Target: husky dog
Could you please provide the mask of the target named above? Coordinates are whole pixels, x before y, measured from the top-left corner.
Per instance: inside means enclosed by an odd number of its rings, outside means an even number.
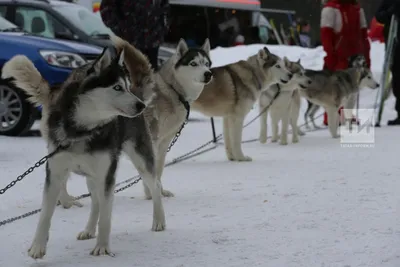
[[[324,107],[327,112],[328,118],[328,126],[330,133],[333,138],[339,138],[337,131],[339,124],[339,118],[338,109],[343,105],[346,109],[353,108],[355,96],[361,88],[367,87],[373,89],[379,88],[379,84],[375,81],[371,72],[368,68],[360,67],[362,68],[351,68],[334,72],[324,71],[318,71],[306,70],[305,75],[311,79],[312,83],[306,89],[300,88],[299,91],[301,95],[313,103]],[[351,118],[352,114],[344,114],[346,118]]]
[[[213,68],[214,79],[210,84],[206,86],[198,99],[193,103],[192,108],[208,116],[216,116],[223,117],[223,130],[225,147],[227,158],[232,161],[252,161],[250,157],[244,155],[241,147],[243,123],[245,116],[249,113],[255,102],[259,97],[262,91],[268,89],[272,84],[279,83],[285,84],[292,78],[292,74],[285,68],[285,60],[273,54],[265,47],[259,50],[257,54],[250,57],[245,61],[244,60],[221,67]]]
[[[320,106],[313,103],[307,99],[308,105],[306,112],[304,113],[304,117],[305,125],[307,129],[310,129],[308,122],[308,118],[310,118],[312,124],[315,129],[319,129],[322,127],[320,127],[315,124],[315,120],[314,120],[316,112],[319,110]],[[353,68],[362,67],[367,68],[367,63],[365,58],[364,55],[358,54],[350,57],[348,66],[349,68]],[[355,103],[356,99],[356,95],[351,96],[354,99],[350,99],[350,100],[349,104],[354,103]]]
[[[125,122],[141,114],[147,105],[134,94],[133,87],[145,88],[153,86],[152,72],[148,62],[144,56],[136,49],[131,57],[136,58],[136,77],[130,77],[124,66],[124,62],[131,51],[120,51],[114,58],[111,49],[106,48],[96,61],[72,71],[69,77],[59,88],[52,90],[30,60],[24,56],[18,54],[4,65],[2,77],[14,79],[14,83],[28,94],[32,103],[42,105],[44,112],[41,131],[47,141],[49,152],[58,151],[53,157],[49,158],[46,164],[46,175],[41,212],[34,239],[32,244],[28,251],[29,256],[35,259],[45,256],[51,221],[55,208],[60,190],[71,172],[85,176],[92,200],[90,217],[84,230],[78,234],[77,239],[82,240],[94,237],[97,223],[99,229],[96,245],[91,252],[92,255],[111,254],[109,247],[109,241],[116,170],[127,130]]]
[[[201,48],[193,48],[189,49],[185,41],[181,38],[174,55],[163,64],[159,71],[154,74],[153,96],[149,102],[143,114],[133,119],[127,119],[123,121],[124,131],[124,142],[122,146],[123,151],[127,154],[138,171],[142,178],[146,199],[153,199],[153,218],[152,231],[163,231],[166,226],[165,215],[161,196],[170,197],[175,195],[171,192],[162,188],[161,179],[165,163],[166,154],[170,143],[187,118],[191,103],[197,99],[206,84],[212,80],[209,39],[207,39]],[[133,48],[130,44],[119,38],[114,37],[113,41],[117,50],[128,51]],[[139,75],[136,71],[137,60],[126,58],[125,64],[132,77]],[[96,228],[88,227],[89,236],[93,236]],[[97,220],[92,212],[90,220]],[[141,81],[137,81],[137,86],[141,87]]]
[[[300,63],[300,60],[293,62],[286,60],[285,63],[288,70],[293,74],[293,78],[285,85],[275,84],[261,94],[259,101],[259,106],[260,112],[264,111],[260,118],[260,134],[259,139],[261,143],[265,143],[267,140],[267,123],[268,111],[270,111],[272,124],[272,142],[276,142],[279,138],[278,133],[278,125],[281,120],[282,122],[282,128],[280,138],[280,145],[287,145],[287,133],[289,122],[290,122],[292,129],[292,143],[298,143],[298,135],[305,135],[298,127],[297,124],[300,106],[300,96],[298,90],[299,87],[306,89],[308,85],[312,83],[308,77],[304,75],[305,70]]]

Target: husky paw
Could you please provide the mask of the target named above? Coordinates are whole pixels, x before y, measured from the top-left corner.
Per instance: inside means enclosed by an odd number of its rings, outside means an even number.
[[[94,232],[90,232],[90,231],[85,230],[78,233],[77,238],[77,240],[86,240],[91,239],[95,237],[95,233]]]
[[[299,129],[298,130],[298,135],[303,136],[305,136],[305,132],[304,132]]]
[[[265,134],[264,136],[260,136],[259,139],[260,143],[265,144],[267,141],[267,137]]]
[[[292,138],[292,143],[298,143],[299,142],[299,138]]]
[[[165,218],[160,220],[153,219],[152,231],[158,232],[159,231],[164,231],[166,227],[166,225]]]
[[[241,162],[252,161],[252,158],[248,156],[243,156],[238,158],[237,157],[237,161]]]
[[[281,140],[280,143],[280,145],[288,145],[288,144],[287,140]]]
[[[68,209],[72,207],[72,206],[83,207],[83,206],[79,201],[75,200],[75,198],[71,196],[66,197],[68,198],[60,198],[57,202],[57,204],[60,204],[63,208]]]
[[[116,255],[112,253],[109,248],[108,245],[101,245],[97,244],[95,248],[89,253],[92,255],[97,256],[104,255],[108,255],[112,257],[113,257]]]
[[[340,138],[340,135],[338,134],[334,135],[333,134],[332,138],[336,139]]]
[[[43,258],[46,254],[46,244],[42,244],[35,242],[34,242],[28,250],[28,254],[31,258],[35,259],[39,259]]]
[[[162,190],[162,195],[165,197],[174,197],[175,195],[170,191],[166,190]]]

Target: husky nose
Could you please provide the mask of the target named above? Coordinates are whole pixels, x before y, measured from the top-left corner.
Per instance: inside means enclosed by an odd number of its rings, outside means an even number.
[[[142,112],[146,106],[143,102],[137,102],[136,104],[136,108],[137,112]]]
[[[380,85],[378,82],[376,87],[378,87],[376,88],[380,87]]]
[[[312,81],[310,80],[308,80],[308,84],[312,84]]]
[[[291,74],[288,74],[289,79],[292,79],[293,75],[294,74],[289,73]]]
[[[207,83],[211,80],[212,76],[212,72],[210,71],[208,71],[204,73],[204,78],[206,83]]]

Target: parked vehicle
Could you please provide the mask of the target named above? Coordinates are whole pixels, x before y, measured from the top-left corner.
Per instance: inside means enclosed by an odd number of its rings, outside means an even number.
[[[69,41],[41,37],[32,35],[22,31],[14,24],[0,17],[0,68],[11,58],[15,55],[22,54],[28,57],[35,65],[45,79],[49,82],[51,86],[62,83],[66,79],[73,68],[80,66],[96,58],[102,51],[101,47]],[[40,110],[34,107],[26,100],[26,96],[22,91],[11,84],[0,79],[0,135],[18,136],[27,132],[40,114]]]
[[[113,34],[111,30],[107,28],[99,17],[95,15],[92,11],[80,5],[63,1],[43,0],[0,0],[0,15],[24,30],[31,33],[45,37],[68,40],[96,45],[104,47],[110,44],[109,36]]]

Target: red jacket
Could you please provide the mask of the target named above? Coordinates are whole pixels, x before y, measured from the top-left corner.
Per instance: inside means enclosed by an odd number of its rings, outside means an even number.
[[[371,22],[370,26],[370,30],[368,35],[371,40],[374,41],[378,41],[382,43],[386,42],[385,41],[384,30],[384,25],[378,22],[375,17],[374,17]]]
[[[368,66],[370,67],[370,44],[368,38],[368,29],[364,11],[358,4],[340,3],[340,0],[329,0],[323,7],[321,15],[321,41],[324,49],[327,54],[324,60],[324,68],[328,69],[332,71],[344,69],[348,68],[348,60],[350,56],[357,54],[363,54],[367,61]]]

